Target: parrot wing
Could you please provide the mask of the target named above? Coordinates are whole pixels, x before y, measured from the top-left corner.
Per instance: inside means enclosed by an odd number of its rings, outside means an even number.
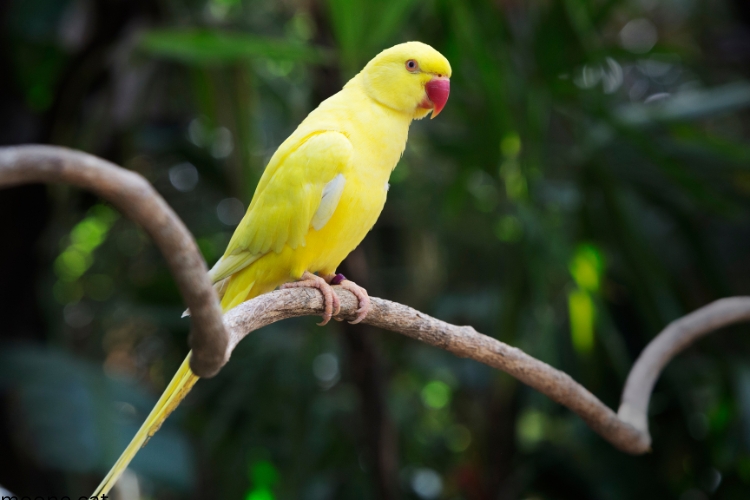
[[[276,161],[272,160],[261,179],[249,208],[231,239],[224,255],[208,273],[215,283],[239,271],[270,251],[280,253],[286,244],[293,249],[305,245],[305,237],[310,229],[320,230],[328,221],[336,209],[346,181],[345,175],[351,161],[353,149],[349,139],[339,132],[325,131],[308,136]]]

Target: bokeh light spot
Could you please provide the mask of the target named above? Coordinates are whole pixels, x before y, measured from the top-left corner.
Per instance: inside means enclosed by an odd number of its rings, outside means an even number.
[[[66,324],[74,328],[81,328],[89,325],[93,319],[94,315],[93,311],[84,303],[78,303],[74,304],[67,304],[63,309],[63,316]]]
[[[191,142],[198,147],[202,147],[210,143],[211,127],[210,123],[206,117],[201,116],[193,119],[188,126],[188,137]]]
[[[425,405],[434,409],[440,409],[446,406],[450,402],[451,394],[451,389],[445,382],[434,380],[425,385],[421,392],[422,399]]]
[[[55,260],[54,265],[55,272],[62,281],[74,281],[84,274],[91,264],[91,259],[90,254],[82,252],[73,247],[69,247]]]
[[[247,497],[246,495],[245,500],[274,500],[274,496],[270,490],[263,488],[257,488],[248,492]]]
[[[594,306],[591,297],[587,291],[578,289],[571,291],[568,296],[571,332],[571,336],[574,348],[578,352],[582,354],[588,353],[592,350],[594,342]]]
[[[93,263],[93,253],[105,240],[111,226],[119,216],[113,209],[101,204],[92,207],[87,216],[72,229],[69,237],[70,243],[57,258],[54,263],[54,269],[56,274],[61,281],[75,281],[85,273]]]
[[[512,158],[514,159],[518,157],[521,151],[521,140],[519,134],[515,133],[510,133],[504,136],[500,144],[500,148],[503,155],[507,158]]]
[[[500,165],[500,177],[505,181],[506,194],[510,200],[517,201],[525,199],[527,195],[528,189],[526,178],[522,172],[517,161],[513,159],[507,159]]]
[[[88,217],[75,226],[71,233],[70,237],[71,241],[75,246],[84,251],[89,252],[96,248],[103,242],[109,228],[109,226],[105,220],[94,217]]]
[[[231,131],[225,127],[218,127],[214,132],[210,152],[214,158],[221,159],[228,157],[234,149],[234,140]]]
[[[658,35],[657,30],[653,23],[647,19],[643,18],[630,20],[621,30],[619,35],[621,44],[623,48],[631,52],[641,54],[650,51],[654,46],[658,39]]]
[[[583,244],[578,246],[569,265],[569,270],[579,288],[592,292],[596,292],[599,288],[604,265],[604,259],[599,249],[592,245],[588,244]]]
[[[569,270],[578,288],[568,293],[568,302],[572,343],[577,352],[581,354],[589,353],[593,349],[594,339],[595,307],[592,295],[600,289],[604,265],[604,259],[599,249],[592,244],[581,244],[577,248],[569,264]]]
[[[339,377],[339,364],[338,359],[333,353],[324,353],[315,357],[313,361],[313,373],[320,383],[327,387],[331,386],[337,382]]]
[[[238,224],[244,215],[245,208],[242,202],[235,198],[228,198],[221,200],[217,206],[217,216],[222,223],[229,226],[234,226]]]
[[[169,169],[169,179],[174,188],[181,192],[188,192],[193,190],[199,182],[199,174],[195,166],[188,162],[184,162],[174,166]]]
[[[250,469],[250,477],[254,486],[258,489],[269,489],[278,481],[278,472],[274,465],[269,460],[259,460],[252,463]]]
[[[419,468],[413,473],[411,480],[411,486],[415,493],[420,497],[426,499],[433,499],[439,497],[443,490],[443,482],[439,474],[434,470],[427,468]]]
[[[536,410],[527,410],[520,415],[516,423],[516,433],[520,446],[526,450],[532,450],[543,440],[545,435],[546,419],[545,414]]]

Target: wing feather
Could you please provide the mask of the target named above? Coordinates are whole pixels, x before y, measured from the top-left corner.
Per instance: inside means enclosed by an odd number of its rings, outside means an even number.
[[[305,238],[311,227],[321,229],[334,213],[345,184],[345,174],[350,165],[352,154],[352,146],[347,137],[339,132],[325,131],[308,136],[299,144],[276,152],[261,178],[250,206],[235,232],[224,255],[209,272],[214,283],[237,272],[270,251],[281,252],[286,244],[294,249],[305,245]]]

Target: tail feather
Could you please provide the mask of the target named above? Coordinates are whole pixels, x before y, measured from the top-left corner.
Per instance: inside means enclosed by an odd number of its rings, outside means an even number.
[[[189,362],[192,354],[188,354],[170,383],[145,421],[112,468],[97,488],[91,497],[99,497],[103,494],[108,494],[121,475],[128,466],[137,453],[159,429],[164,421],[187,395],[199,378],[190,370]]]
[[[192,354],[188,354],[158,402],[132,440],[92,496],[101,498],[101,494],[107,494],[115,484],[137,453],[157,431],[165,420],[187,395],[199,378],[190,370],[189,363]],[[284,282],[287,276],[267,276],[263,279],[259,278],[259,272],[262,276],[267,269],[263,267],[249,266],[233,275],[215,283],[214,287],[222,303],[222,310],[226,311],[242,302],[274,289],[278,285]],[[189,315],[189,309],[182,316]]]

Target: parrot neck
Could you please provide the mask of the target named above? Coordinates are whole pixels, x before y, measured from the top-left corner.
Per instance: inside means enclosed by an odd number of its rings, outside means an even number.
[[[415,106],[415,110],[411,111],[405,110],[393,105],[390,101],[388,92],[383,92],[360,72],[345,84],[344,89],[351,88],[356,88],[362,92],[370,99],[377,103],[377,104],[402,115],[407,118],[410,122],[414,119],[422,118],[424,114],[417,116],[414,114],[421,110]]]
[[[383,158],[388,158],[385,163],[388,176],[395,167],[405,148],[411,123],[414,119],[414,115],[390,106],[375,97],[369,92],[362,79],[358,75],[350,81],[351,88],[348,83],[345,91],[358,95],[362,102],[360,108],[362,112],[357,114],[361,122],[362,130],[366,130],[368,141],[378,145],[376,149]]]
[[[288,140],[290,144],[296,144],[308,137],[323,130],[340,132],[350,140],[357,158],[354,162],[361,167],[360,174],[368,185],[383,187],[405,149],[409,130],[413,117],[383,104],[369,95],[356,76],[347,83],[341,91],[325,100],[314,110],[308,116]]]

